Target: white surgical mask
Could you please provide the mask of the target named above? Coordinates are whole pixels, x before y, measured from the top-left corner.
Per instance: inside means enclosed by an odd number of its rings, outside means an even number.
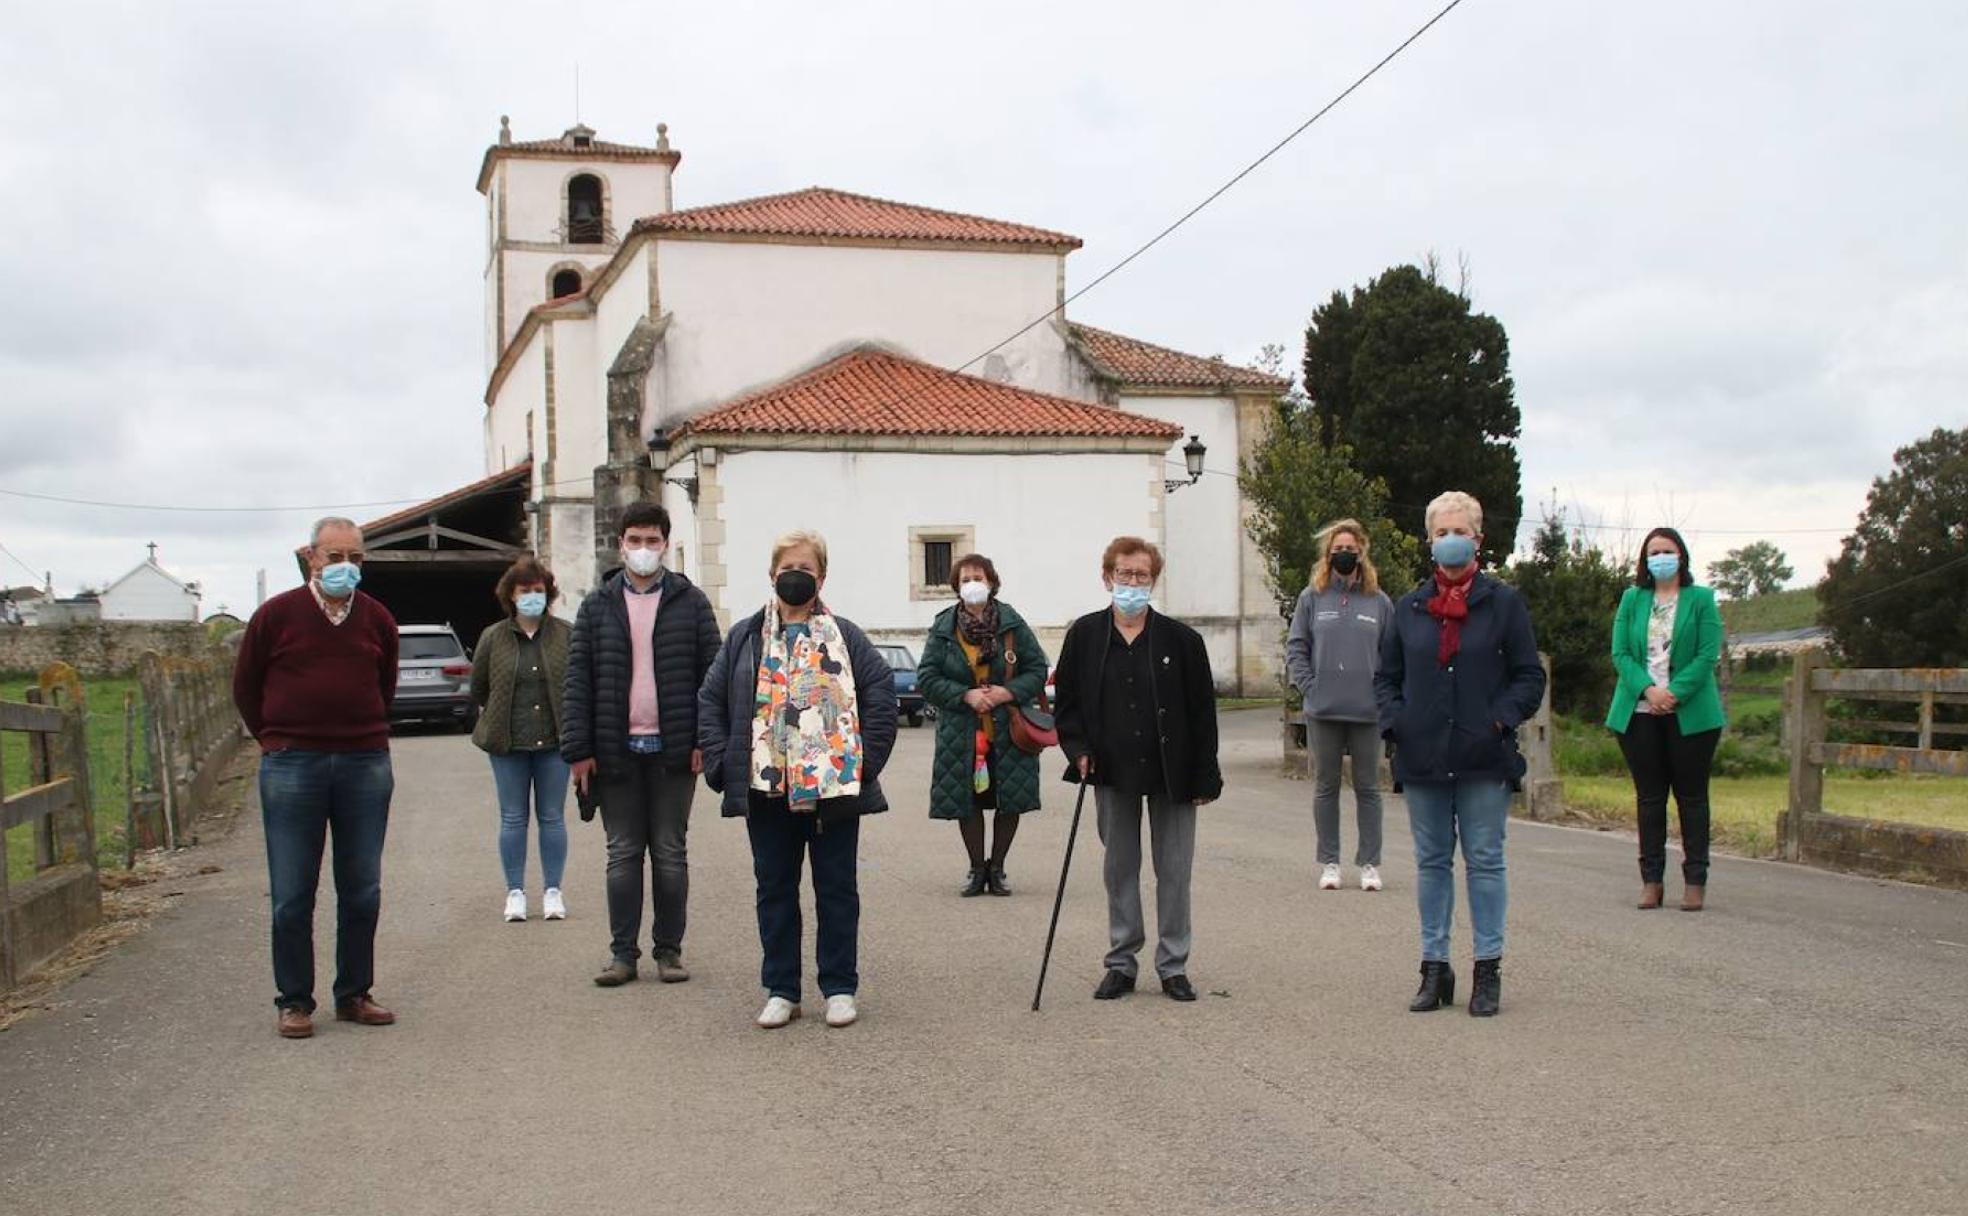
[[[646,578],[652,576],[660,569],[664,551],[660,548],[623,549],[623,555],[626,566],[636,576]]]
[[[980,581],[970,581],[960,584],[959,595],[964,604],[974,607],[980,607],[991,599],[991,591],[988,583]]]

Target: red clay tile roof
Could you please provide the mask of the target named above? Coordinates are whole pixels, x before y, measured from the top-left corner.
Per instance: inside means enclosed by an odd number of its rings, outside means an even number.
[[[708,434],[742,433],[868,435],[1146,437],[1172,440],[1182,435],[1179,426],[1093,403],[1053,396],[953,372],[878,350],[864,348],[844,355],[784,383],[710,411],[688,422],[679,433]]]
[[[956,242],[1040,246],[1062,249],[1077,249],[1083,242],[1070,235],[1029,226],[891,201],[820,187],[639,218],[633,231],[776,236],[797,238]]]
[[[440,495],[434,498],[361,525],[361,530],[367,535],[379,534],[400,524],[420,519],[432,513],[484,492],[529,487],[532,464],[530,459],[515,466]]]
[[[667,162],[674,167],[681,159],[681,153],[671,148],[631,145],[591,139],[585,146],[574,143],[576,132],[587,128],[571,128],[561,136],[553,139],[496,143],[488,147],[482,159],[476,187],[482,193],[488,188],[492,166],[500,159],[514,155],[521,155],[532,159]]]
[[[1191,355],[1085,325],[1071,324],[1069,330],[1100,369],[1124,386],[1220,388],[1259,388],[1283,392],[1290,382],[1249,368],[1240,368],[1217,359]]]

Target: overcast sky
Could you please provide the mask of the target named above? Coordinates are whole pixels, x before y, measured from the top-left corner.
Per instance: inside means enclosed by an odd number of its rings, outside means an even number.
[[[505,113],[520,140],[555,136],[578,115],[606,138],[647,144],[662,120],[683,155],[675,197],[685,207],[818,184],[1069,230],[1086,243],[1068,262],[1072,287],[1090,281],[1310,114],[1440,7],[1440,0],[1291,0],[1267,4],[503,4],[99,4],[11,6],[0,66],[0,491],[246,511],[159,512],[59,505],[0,494],[0,586],[54,576],[59,593],[119,577],[156,541],[165,566],[243,616],[262,566],[275,591],[297,583],[289,550],[330,504],[367,518],[481,475],[483,206],[474,174]],[[1467,0],[1405,56],[1174,237],[1075,305],[1074,318],[1192,351],[1246,360],[1271,341],[1298,353],[1307,315],[1330,294],[1430,252],[1471,264],[1475,304],[1506,324],[1521,410],[1527,507],[1552,495],[1616,550],[1659,521],[1688,531],[1698,564],[1763,535],[1814,579],[1898,445],[1968,417],[1968,7],[1956,2],[1579,3],[1575,0]]]

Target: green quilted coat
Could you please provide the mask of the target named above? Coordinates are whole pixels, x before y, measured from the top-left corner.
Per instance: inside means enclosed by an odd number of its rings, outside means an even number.
[[[939,819],[961,819],[973,813],[972,771],[978,717],[963,701],[963,695],[975,685],[972,668],[956,635],[956,605],[940,613],[929,629],[918,665],[918,686],[927,703],[937,708],[935,751],[931,774],[930,816]],[[1000,644],[992,660],[990,683],[1006,686],[1020,704],[1033,704],[1043,691],[1048,661],[1032,631],[1009,605],[999,602]],[[1000,813],[1022,813],[1040,808],[1039,758],[1020,751],[1011,741],[1010,707],[994,709],[995,731],[988,763]],[[1006,679],[1004,658],[1007,645],[1016,656],[1015,677]]]

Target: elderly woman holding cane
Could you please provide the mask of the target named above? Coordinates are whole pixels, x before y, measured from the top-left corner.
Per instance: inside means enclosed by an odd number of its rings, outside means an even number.
[[[724,816],[745,818],[753,856],[766,1002],[756,1021],[761,1028],[778,1029],[801,1015],[801,872],[810,857],[818,922],[816,952],[827,1025],[845,1028],[858,1018],[858,817],[888,809],[877,779],[895,742],[898,707],[892,672],[860,628],[830,611],[820,597],[827,575],[827,544],[817,533],[798,531],[782,536],[773,547],[768,571],[773,591],[763,608],[731,629],[701,688],[698,727],[706,782],[722,795]]]
[[[1040,809],[1039,758],[1014,745],[1011,717],[1015,706],[1033,703],[1043,691],[1048,660],[1035,635],[1015,609],[999,600],[1000,581],[994,563],[979,553],[958,558],[949,580],[961,603],[941,612],[929,628],[918,667],[918,680],[925,699],[939,709],[928,811],[933,819],[956,820],[971,864],[960,896],[1010,896],[1004,865],[1022,813]],[[992,811],[992,839],[987,861],[984,811]]]
[[[1494,1016],[1499,1010],[1506,905],[1505,834],[1512,789],[1526,769],[1516,745],[1515,727],[1536,713],[1546,686],[1528,611],[1514,589],[1477,570],[1483,519],[1481,504],[1466,492],[1448,491],[1429,503],[1424,519],[1434,565],[1433,575],[1398,603],[1383,645],[1375,685],[1382,736],[1394,744],[1394,778],[1405,787],[1418,870],[1417,896],[1422,938],[1421,982],[1409,1010],[1422,1013],[1453,1003],[1455,977],[1448,958],[1454,903],[1454,852],[1461,841],[1474,941],[1474,982],[1468,1005],[1471,1016]]]
[[[1382,805],[1378,779],[1380,758],[1373,679],[1382,640],[1392,619],[1392,602],[1380,589],[1366,531],[1356,520],[1342,519],[1319,533],[1318,557],[1294,610],[1286,646],[1287,669],[1293,685],[1302,695],[1310,750],[1314,761],[1314,815],[1320,890],[1338,890],[1342,884],[1340,857],[1340,771],[1342,755],[1351,754],[1359,838],[1355,857],[1362,891],[1381,891]]]

